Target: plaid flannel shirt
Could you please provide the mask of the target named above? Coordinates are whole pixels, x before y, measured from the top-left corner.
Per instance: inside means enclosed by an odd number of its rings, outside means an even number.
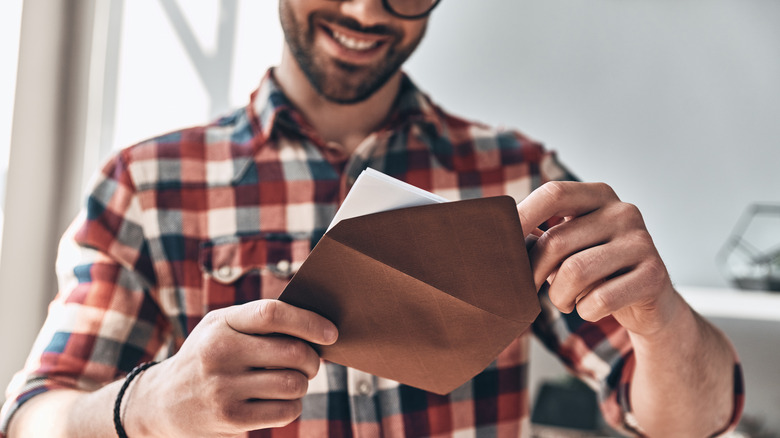
[[[61,288],[24,369],[9,386],[0,433],[18,406],[35,395],[57,388],[94,390],[123,376],[140,362],[172,356],[208,311],[261,298],[276,298],[322,235],[358,174],[368,166],[452,200],[507,194],[519,201],[546,181],[573,178],[551,152],[517,132],[497,130],[445,114],[405,77],[391,117],[349,156],[323,141],[283,95],[269,70],[248,106],[209,125],[174,132],[122,150],[109,161],[95,181],[85,208],[62,239],[57,266]],[[334,436],[388,437],[413,436],[528,436],[530,420],[526,377],[530,330],[508,346],[486,370],[448,395],[440,396],[325,361],[308,388],[300,418],[286,427],[248,433],[253,437]],[[626,418],[633,355],[626,332],[611,318],[588,324],[574,315],[561,315],[542,294],[543,310],[532,330],[575,373],[598,390],[604,415],[612,425],[630,431]]]

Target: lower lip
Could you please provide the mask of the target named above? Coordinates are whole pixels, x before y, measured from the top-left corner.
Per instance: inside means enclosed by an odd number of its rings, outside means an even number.
[[[324,42],[326,49],[333,56],[341,61],[352,64],[368,64],[376,60],[387,44],[386,42],[380,42],[377,46],[367,50],[353,50],[344,46],[335,39],[330,32],[322,26],[318,26],[317,31]]]

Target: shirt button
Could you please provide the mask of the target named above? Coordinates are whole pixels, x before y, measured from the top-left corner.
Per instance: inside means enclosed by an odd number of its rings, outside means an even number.
[[[220,267],[219,267],[215,274],[215,276],[220,280],[227,281],[232,278],[233,272],[233,268],[229,265],[224,265]]]
[[[281,260],[276,264],[276,268],[279,273],[280,274],[286,276],[290,274],[291,272],[291,262],[287,260]]]
[[[360,395],[369,395],[373,389],[371,384],[367,381],[363,380],[357,383],[357,390]]]

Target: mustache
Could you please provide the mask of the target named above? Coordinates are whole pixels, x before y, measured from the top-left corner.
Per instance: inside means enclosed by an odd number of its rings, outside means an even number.
[[[316,11],[309,15],[309,21],[310,29],[313,29],[317,20],[338,25],[353,31],[369,34],[400,37],[402,35],[402,31],[394,27],[384,25],[362,26],[357,20],[329,11]]]

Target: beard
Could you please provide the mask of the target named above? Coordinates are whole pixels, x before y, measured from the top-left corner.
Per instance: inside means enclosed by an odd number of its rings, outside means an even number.
[[[424,36],[425,27],[415,39],[405,46],[399,45],[405,34],[401,29],[389,26],[381,25],[364,28],[355,20],[330,11],[315,11],[310,14],[305,25],[297,20],[287,1],[280,2],[280,20],[288,47],[299,66],[317,93],[330,102],[341,104],[352,104],[362,102],[371,96],[399,71],[402,65],[414,51]],[[315,50],[315,24],[318,20],[333,23],[356,31],[391,36],[385,57],[375,65],[367,66],[350,64],[332,58],[324,53]]]

